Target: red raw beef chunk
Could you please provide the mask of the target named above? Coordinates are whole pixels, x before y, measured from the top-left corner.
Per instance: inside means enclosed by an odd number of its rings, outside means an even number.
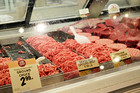
[[[100,23],[101,24],[97,24],[97,28],[102,28],[102,30],[106,30],[107,28],[108,27],[104,24]]]
[[[134,24],[135,29],[139,29],[140,31],[140,18],[138,18]]]
[[[88,33],[94,33],[94,29],[85,29],[85,32]]]
[[[84,19],[86,20],[82,20],[70,25],[66,26],[65,26],[62,28],[58,29],[58,31],[61,31],[68,32],[69,29],[70,31],[69,27],[72,26],[77,29],[80,29],[84,31],[85,29],[92,28],[95,26],[96,26],[96,24],[104,22],[104,20],[100,19]]]
[[[102,28],[95,28],[93,31],[94,35],[99,36],[101,36],[100,32],[102,31]]]
[[[122,18],[121,22],[125,23],[126,25],[133,29],[135,28],[140,29],[140,17],[134,18],[129,18],[123,17],[125,18]]]
[[[115,41],[116,40],[120,41],[119,40],[119,38],[121,42],[122,38],[126,37],[126,35],[127,31],[128,33],[129,27],[122,23],[119,23],[121,24],[117,25],[113,32],[109,37],[111,39]],[[123,38],[123,40],[124,40],[124,39]]]
[[[139,38],[135,37],[128,37],[126,43],[127,46],[129,47],[136,48],[137,46],[138,41],[139,43],[140,36]]]
[[[105,24],[108,26],[110,26],[114,27],[118,25],[120,20],[118,19],[107,19],[106,21],[105,19]]]
[[[115,31],[112,29],[107,29],[105,30],[100,32],[100,37],[103,38],[109,38],[109,36]]]

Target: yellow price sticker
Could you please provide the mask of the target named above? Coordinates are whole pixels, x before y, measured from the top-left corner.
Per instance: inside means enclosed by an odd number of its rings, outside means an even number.
[[[82,76],[86,75],[90,73],[92,73],[92,69],[93,69],[100,66],[99,65],[97,58],[90,58],[88,59],[80,60],[76,62],[79,72],[79,75]]]
[[[131,57],[127,49],[123,50],[121,50],[117,52],[113,53],[110,54],[111,58],[115,68],[118,67],[119,67],[125,64],[129,64],[132,63]]]

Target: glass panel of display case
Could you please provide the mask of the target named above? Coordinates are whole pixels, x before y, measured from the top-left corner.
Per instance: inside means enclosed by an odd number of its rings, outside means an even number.
[[[57,19],[57,20],[62,19],[66,18],[64,19],[70,18],[68,17],[74,18],[74,16],[78,17],[79,15],[79,9],[82,9],[83,7],[87,1],[88,0],[36,0],[35,7],[32,14],[31,21],[32,22],[44,20],[53,20]]]
[[[117,18],[122,19],[124,17],[129,17],[127,18],[132,17],[132,18],[136,17],[140,17],[140,0],[116,0],[118,1],[114,0],[109,0],[107,4],[106,4],[99,17],[105,19],[111,18],[109,17],[110,15],[108,12],[108,8],[110,4],[117,4],[119,6],[120,12],[119,17],[116,18],[119,19]]]
[[[29,0],[0,0],[0,24],[11,23],[19,21],[24,21],[25,20],[25,16],[27,9],[27,7]]]

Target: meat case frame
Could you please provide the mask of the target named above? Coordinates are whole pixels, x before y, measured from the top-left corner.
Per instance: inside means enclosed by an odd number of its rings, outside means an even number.
[[[28,93],[68,93],[105,93],[113,91],[126,87],[136,84],[139,84],[140,82],[140,61],[138,60],[139,61],[134,61],[134,63],[118,67],[119,68],[111,68],[111,66],[110,67],[111,69],[104,70],[97,73],[91,74],[84,76],[76,78],[69,80],[64,81],[65,72],[64,74],[63,72],[58,75],[55,75],[47,77],[42,78],[41,80],[44,86],[43,87],[43,88],[30,91],[25,92]],[[0,36],[0,40],[2,40],[4,38],[5,40],[10,37],[14,37],[18,38],[21,37],[26,38],[30,36],[31,36],[32,33],[36,33],[32,31],[35,30],[31,27],[28,28],[25,28],[25,32],[23,33],[17,33],[18,29],[9,31],[1,32],[0,33],[0,34],[4,36]],[[56,33],[58,32],[55,32],[58,26],[63,26],[67,25],[67,23],[60,23],[58,24],[56,23],[52,25],[51,28],[55,28],[53,30],[51,29],[49,34],[47,34],[55,38],[55,35],[53,35],[53,32]],[[12,91],[11,89],[11,85],[8,85],[0,87],[0,93],[8,93]],[[33,50],[32,53],[38,55],[38,57],[43,56],[37,51],[23,40],[24,41],[26,45],[25,45],[30,51]],[[74,38],[73,36],[69,36],[67,37],[68,33],[66,36],[66,38],[64,34],[59,33],[58,35],[57,33],[56,36],[59,35],[59,37],[62,37],[60,41],[61,42],[65,41],[68,38]],[[102,64],[102,65],[107,66],[106,64]],[[68,24],[73,24],[70,22],[69,22]],[[29,18],[27,23],[28,23],[30,18]],[[54,80],[58,80],[58,82],[56,81]],[[89,6],[89,4],[86,5]],[[49,32],[47,31],[46,31],[47,33]],[[7,40],[6,43],[8,43]],[[3,47],[3,46],[4,45],[0,46]],[[47,58],[46,61],[48,61]],[[50,63],[52,62],[47,62]],[[112,65],[111,63],[109,64]],[[9,33],[10,31],[10,35]],[[3,53],[2,55],[4,55]],[[81,55],[80,53],[79,55]]]

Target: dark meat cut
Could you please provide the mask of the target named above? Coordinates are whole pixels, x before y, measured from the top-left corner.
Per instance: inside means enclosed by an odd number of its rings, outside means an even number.
[[[84,19],[86,20],[82,20],[75,23],[71,25],[65,26],[62,28],[57,30],[60,31],[68,32],[70,26],[72,26],[77,29],[80,29],[84,31],[84,29],[90,28],[94,28],[92,27],[96,26],[96,24],[104,22],[104,20],[100,19]]]

